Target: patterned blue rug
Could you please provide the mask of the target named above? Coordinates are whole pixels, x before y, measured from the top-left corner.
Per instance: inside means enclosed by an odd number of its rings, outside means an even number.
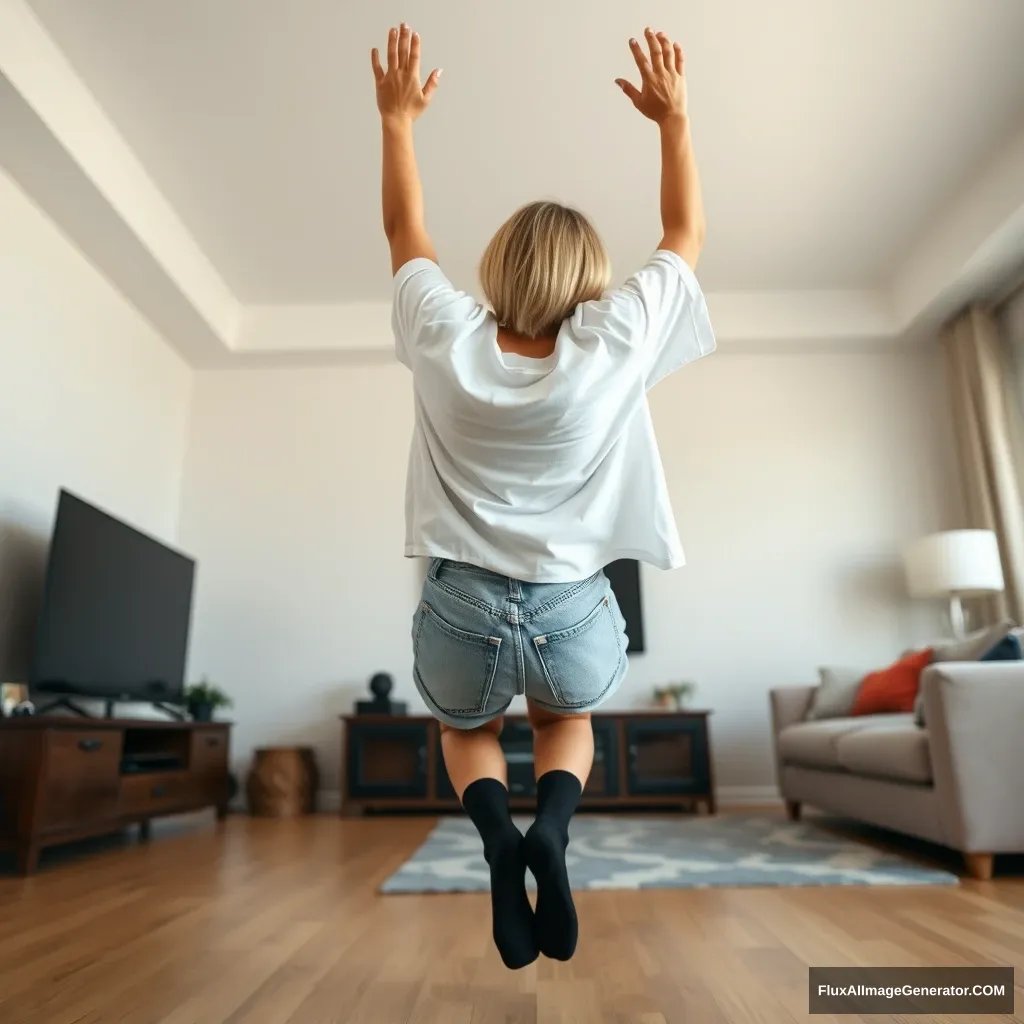
[[[929,868],[809,824],[752,816],[631,818],[580,814],[572,821],[567,862],[573,890],[793,886],[908,886],[957,884],[957,875]],[[423,845],[381,887],[382,894],[488,891],[489,875],[478,836],[467,817],[442,818]],[[517,822],[522,830],[530,824],[528,819]],[[528,875],[528,886],[533,889],[533,878]]]

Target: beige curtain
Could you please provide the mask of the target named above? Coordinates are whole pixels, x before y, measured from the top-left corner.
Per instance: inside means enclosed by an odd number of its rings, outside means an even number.
[[[1014,368],[1009,349],[1000,336],[997,320],[988,310],[973,308],[947,327],[942,339],[948,361],[952,390],[952,410],[969,528],[994,530],[999,540],[1005,583],[1005,593],[977,604],[975,611],[989,621],[1006,617],[1024,625],[1024,503],[1020,483],[1022,472],[1017,460],[1022,438],[1020,407],[1013,397]]]

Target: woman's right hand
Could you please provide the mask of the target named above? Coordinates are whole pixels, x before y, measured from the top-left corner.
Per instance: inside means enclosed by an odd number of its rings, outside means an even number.
[[[649,49],[649,56],[636,39],[631,39],[629,45],[641,76],[641,89],[637,89],[632,83],[625,79],[616,79],[616,83],[644,116],[659,124],[676,118],[685,120],[687,113],[687,95],[684,71],[684,59],[681,45],[670,40],[664,32],[656,32],[647,27],[645,34]]]
[[[375,48],[371,51],[371,60],[376,86],[377,106],[384,122],[391,120],[410,123],[420,116],[427,107],[438,85],[441,74],[440,68],[432,71],[424,85],[420,85],[420,37],[404,22],[400,28],[390,28],[388,40],[386,71],[381,63],[379,51]]]

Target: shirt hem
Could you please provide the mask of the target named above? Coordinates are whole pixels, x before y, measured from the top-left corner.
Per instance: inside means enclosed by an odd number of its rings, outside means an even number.
[[[447,551],[419,545],[405,545],[405,558],[436,558],[476,565],[491,572],[527,583],[542,584],[561,584],[574,583],[592,576],[614,561],[626,559],[645,563],[663,571],[669,571],[684,567],[686,562],[682,552],[665,557],[656,555],[649,551],[630,549],[615,549],[606,553],[605,557],[587,571],[586,567],[581,573],[552,573],[536,574],[508,571],[509,566],[500,567],[492,564],[482,564],[479,558],[470,553]]]

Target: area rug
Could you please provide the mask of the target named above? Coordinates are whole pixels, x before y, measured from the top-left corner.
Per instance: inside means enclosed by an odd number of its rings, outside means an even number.
[[[956,874],[922,867],[909,860],[806,823],[795,823],[757,816],[627,818],[614,816],[579,815],[572,821],[567,862],[573,890],[675,888],[821,886],[909,886],[957,884]],[[442,818],[425,842],[402,867],[381,885],[384,894],[488,891],[489,875],[478,836],[467,817]],[[524,831],[530,820],[516,822]]]

